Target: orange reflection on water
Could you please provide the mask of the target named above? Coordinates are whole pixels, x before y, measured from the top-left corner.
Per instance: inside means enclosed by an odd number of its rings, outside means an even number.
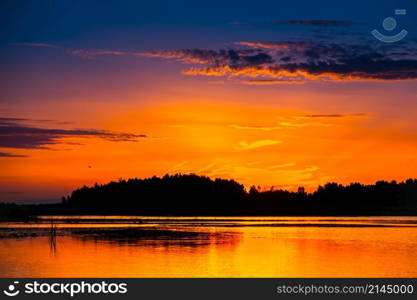
[[[162,228],[169,230],[196,231],[205,235],[179,238],[149,238],[132,240],[105,238],[97,238],[97,236],[57,236],[56,241],[56,249],[51,249],[48,237],[40,237],[0,240],[0,255],[1,259],[0,272],[2,276],[19,277],[417,277],[417,227],[363,227],[241,226],[217,226],[188,227],[180,224],[166,225]]]

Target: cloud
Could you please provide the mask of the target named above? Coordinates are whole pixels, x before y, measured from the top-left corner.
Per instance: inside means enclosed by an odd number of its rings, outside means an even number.
[[[14,43],[11,45],[20,46],[36,47],[49,48],[58,48],[58,46],[52,44],[44,43],[33,43],[27,42],[25,43]]]
[[[305,115],[301,117],[304,118],[337,118],[354,117],[359,117],[366,116],[366,114],[362,113],[357,113],[355,114],[315,114]]]
[[[267,127],[263,126],[249,126],[232,124],[232,125],[229,126],[232,128],[242,130],[252,130],[267,131],[271,131],[275,130],[282,129],[282,127],[276,126]]]
[[[286,84],[301,84],[305,83],[301,80],[287,80],[279,79],[281,80],[268,79],[265,79],[261,80],[251,80],[241,81],[241,83],[248,85],[267,85]]]
[[[236,147],[236,150],[244,151],[246,150],[250,150],[262,147],[274,145],[281,143],[281,141],[275,140],[257,140],[259,141],[249,142],[249,143],[245,141],[240,142],[238,147]]]
[[[29,156],[26,155],[21,155],[9,153],[4,152],[0,152],[0,157],[16,158],[27,157]]]
[[[268,42],[245,42],[241,41],[243,42],[236,42],[233,44],[237,45],[240,45],[249,47],[254,48],[275,49],[284,50],[290,50],[294,45],[290,43],[286,43]]]
[[[45,119],[36,119],[20,118],[0,117],[0,126],[3,125],[9,125],[12,123],[17,123],[36,124],[51,123],[64,125],[69,124],[71,123],[69,122],[59,121],[55,120]]]
[[[287,122],[280,122],[280,125],[284,127],[304,127],[310,125],[308,124],[297,123]]]
[[[328,119],[326,123],[324,121],[320,122],[312,122],[306,121],[313,118],[315,119],[326,118],[337,118],[360,117],[367,115],[363,113],[358,113],[356,114],[314,114],[298,116],[284,117],[279,117],[279,121],[276,125],[270,126],[247,125],[235,124],[230,124],[229,127],[239,130],[264,131],[282,130],[299,128],[306,127],[315,126],[328,127],[335,126]]]
[[[89,59],[93,58],[97,56],[108,55],[118,56],[131,55],[135,55],[135,53],[132,53],[123,51],[104,49],[74,49],[62,47],[56,45],[44,43],[14,43],[11,45],[20,46],[36,47],[47,48],[59,48],[64,51],[65,51],[65,53],[72,56],[76,56],[82,58]]]
[[[180,49],[143,52],[131,52],[102,49],[64,49],[68,54],[84,58],[92,58],[105,55],[120,56],[126,55],[175,60],[191,66],[181,72],[185,75],[192,76],[221,77],[230,80],[235,80],[240,83],[251,85],[266,85],[331,81],[384,81],[417,80],[417,41],[411,40],[401,43],[401,49],[397,46],[381,44],[366,40],[349,42],[345,40],[341,42],[305,39],[304,40],[280,41],[240,41],[233,43],[230,49]],[[317,20],[305,20],[303,21],[284,21],[291,24],[303,24],[319,26],[340,26],[352,23],[347,21]],[[40,43],[18,43],[22,45],[37,47],[58,47],[53,45]]]
[[[296,166],[296,164],[294,163],[283,163],[285,164],[280,164],[268,166],[267,165],[266,169],[271,170],[282,169]]]
[[[83,138],[89,138],[94,137],[114,142],[133,142],[146,137],[144,134],[118,133],[103,130],[91,129],[64,129],[37,127],[25,124],[28,121],[33,121],[28,119],[10,118],[0,118],[0,148],[31,149],[49,149],[50,145],[63,144],[63,139],[72,137]]]
[[[273,24],[278,25],[307,25],[311,26],[328,27],[341,27],[350,26],[356,23],[354,23],[354,22],[342,20],[290,20],[286,21],[281,21],[273,22]]]
[[[92,58],[96,56],[106,55],[110,55],[119,56],[128,55],[129,53],[123,51],[119,51],[102,49],[94,49],[90,50],[86,49],[73,49],[71,50],[67,50],[67,53],[73,56],[77,56],[83,58]]]
[[[137,53],[134,55],[139,56],[154,58],[176,59],[185,63],[190,63],[205,64],[214,63],[217,61],[225,59],[226,55],[224,52],[211,50],[193,49],[195,50],[187,49],[180,50],[153,51],[149,52]]]
[[[312,81],[376,81],[417,80],[417,42],[403,43],[400,53],[396,47],[383,47],[379,44],[365,43],[349,44],[305,41],[289,42],[239,42],[233,43],[238,49],[219,50],[190,49],[152,52],[139,54],[143,56],[171,59],[194,65],[181,72],[185,75],[194,76],[204,76],[225,77],[229,79],[237,78],[241,83],[258,85],[300,83]]]
[[[173,59],[187,63],[191,63],[207,65],[220,66],[224,65],[243,66],[259,65],[273,62],[272,57],[266,53],[252,49],[238,50],[237,49],[221,50],[187,49],[183,49],[181,50],[157,51],[142,53],[137,53],[138,56]]]
[[[293,128],[297,128],[309,126],[319,126],[328,127],[333,126],[332,124],[322,123],[303,123],[285,122],[280,122],[279,125],[281,125],[283,127]]]

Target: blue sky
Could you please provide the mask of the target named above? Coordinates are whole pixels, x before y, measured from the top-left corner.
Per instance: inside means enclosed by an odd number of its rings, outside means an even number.
[[[143,48],[143,43],[153,47],[170,47],[175,46],[198,47],[207,42],[222,43],[235,39],[256,37],[273,39],[275,34],[279,34],[277,27],[267,23],[290,20],[344,20],[361,23],[353,29],[365,32],[381,25],[383,18],[392,16],[395,8],[407,8],[408,15],[399,17],[399,23],[409,29],[416,28],[417,2],[412,0],[322,1],[213,1],[206,3],[195,1],[60,1],[31,1],[14,0],[10,1],[2,1],[0,15],[1,43],[26,42],[42,42],[57,43],[62,45],[104,47],[110,48],[121,47]],[[249,26],[233,26],[236,21]]]

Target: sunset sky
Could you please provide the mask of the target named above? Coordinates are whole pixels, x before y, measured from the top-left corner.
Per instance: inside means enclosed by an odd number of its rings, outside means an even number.
[[[417,0],[324,1],[158,1],[6,1],[0,3],[0,201],[40,202],[56,201],[77,187],[126,178],[181,173],[193,173],[215,177],[232,178],[244,184],[289,189],[305,186],[309,191],[328,181],[373,183],[377,180],[403,180],[417,175]],[[389,44],[378,41],[370,34],[374,28],[389,36],[406,29],[409,34],[400,42]],[[397,28],[388,33],[381,25],[386,16],[397,20]],[[395,9],[407,9],[406,15],[395,15]]]

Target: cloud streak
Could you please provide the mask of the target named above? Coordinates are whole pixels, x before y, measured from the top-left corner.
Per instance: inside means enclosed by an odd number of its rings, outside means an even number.
[[[27,155],[23,155],[15,154],[4,152],[0,152],[0,158],[3,157],[11,158],[15,158],[28,157]]]
[[[401,44],[401,51],[396,47],[368,42],[337,43],[332,42],[305,40],[298,41],[240,41],[233,43],[230,49],[181,49],[140,52],[130,52],[105,49],[65,49],[67,54],[88,59],[100,56],[135,56],[175,60],[190,66],[186,69],[182,70],[182,74],[190,76],[223,77],[230,80],[234,79],[241,83],[251,85],[266,85],[329,81],[384,81],[417,80],[417,41],[409,41]],[[329,21],[305,20],[303,21],[285,21],[294,24],[306,24],[320,26],[325,26],[346,24],[346,21]],[[17,44],[37,47],[58,47],[53,45],[40,43],[21,43]]]
[[[86,49],[74,49],[70,50],[66,50],[69,55],[76,56],[83,58],[92,58],[98,56],[106,55],[121,56],[128,55],[129,53],[128,52],[111,50],[101,49],[94,49],[90,50]]]
[[[234,129],[243,130],[249,130],[266,131],[270,131],[282,129],[282,127],[278,126],[269,126],[271,127],[264,126],[260,126],[242,125],[233,124],[229,126]]]
[[[417,42],[411,42],[402,48],[402,52],[398,53],[397,49],[373,46],[366,44],[341,44],[320,42],[302,41],[297,42],[289,41],[287,42],[235,42],[236,49],[222,50],[187,49],[163,51],[157,51],[138,54],[146,57],[172,59],[179,61],[185,64],[192,64],[191,68],[181,71],[185,75],[194,76],[225,77],[230,79],[237,78],[243,84],[262,85],[298,83],[313,81],[376,81],[417,80]]]
[[[303,81],[299,80],[288,80],[280,79],[278,80],[270,79],[252,80],[254,79],[250,80],[242,81],[240,82],[247,85],[267,85],[286,84],[300,84],[304,83]]]
[[[38,43],[24,42],[22,43],[14,43],[11,45],[20,46],[34,47],[49,48],[60,48],[57,46],[52,44],[44,43]]]
[[[246,150],[250,150],[267,146],[275,145],[281,143],[281,141],[275,140],[256,140],[258,141],[248,142],[244,141],[240,142],[238,147],[236,147],[236,150],[244,151]]]
[[[190,49],[183,49],[181,50],[159,51],[155,51],[147,53],[137,53],[138,56],[152,57],[157,58],[175,59],[182,62],[190,64],[193,63],[197,64],[219,66],[223,65],[246,66],[258,65],[272,63],[273,59],[269,54],[251,49],[241,50],[237,50],[231,49],[214,51],[216,50]]]
[[[367,115],[363,113],[358,113],[356,114],[313,114],[301,116],[304,118],[338,118],[355,117],[362,117]]]
[[[103,130],[91,129],[68,129],[44,128],[27,125],[24,122],[31,121],[37,121],[21,118],[0,118],[0,148],[31,149],[49,149],[51,145],[63,144],[65,138],[89,138],[94,137],[114,142],[134,142],[147,137],[145,134],[117,133]],[[3,153],[2,157],[18,157],[16,156],[10,156],[14,154]]]
[[[74,49],[62,47],[56,45],[45,43],[43,43],[21,42],[23,43],[14,43],[11,45],[18,46],[32,47],[47,48],[58,48],[64,51],[67,55],[75,56],[86,59],[90,59],[98,56],[109,55],[114,56],[135,55],[135,53],[128,52],[124,51],[113,50],[107,49]]]

